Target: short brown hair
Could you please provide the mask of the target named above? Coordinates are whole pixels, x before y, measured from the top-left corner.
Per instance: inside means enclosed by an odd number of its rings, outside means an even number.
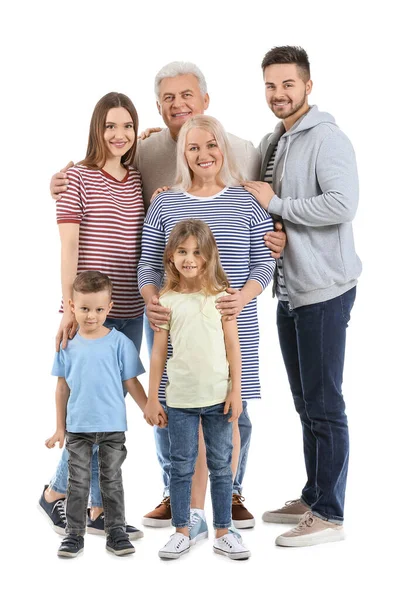
[[[301,77],[304,81],[308,81],[310,78],[310,65],[307,53],[301,46],[282,46],[280,47],[275,47],[268,51],[264,57],[261,65],[264,73],[265,68],[274,64],[296,64]]]
[[[78,163],[92,169],[100,169],[104,166],[107,156],[107,151],[104,140],[104,135],[107,115],[110,109],[121,107],[125,109],[130,113],[136,138],[138,134],[138,117],[137,112],[131,100],[124,94],[114,92],[110,92],[101,98],[96,105],[91,118],[87,150],[86,157]],[[136,150],[136,142],[122,157],[120,162],[124,165],[131,165],[134,161]]]
[[[98,271],[85,271],[79,274],[78,274],[73,283],[73,290],[80,293],[85,294],[95,293],[108,290],[110,298],[111,300],[112,290],[112,283],[108,276]]]

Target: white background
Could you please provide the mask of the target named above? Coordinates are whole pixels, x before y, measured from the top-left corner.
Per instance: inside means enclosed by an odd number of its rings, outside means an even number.
[[[90,598],[98,597],[203,598],[270,598],[278,596],[313,599],[391,596],[410,599],[414,521],[414,447],[414,287],[413,283],[414,209],[414,57],[411,62],[411,21],[406,2],[252,2],[201,1],[163,2],[84,2],[16,2],[2,14],[1,164],[2,168],[1,236],[2,250],[2,435],[2,566],[9,565],[0,583],[11,597]],[[228,131],[257,143],[277,122],[264,102],[261,59],[273,45],[301,44],[309,53],[314,84],[310,102],[333,114],[356,148],[361,183],[360,206],[355,223],[356,246],[364,266],[349,330],[344,390],[351,430],[351,455],[346,507],[346,542],[301,549],[275,548],[274,539],[286,527],[261,523],[261,513],[298,496],[305,479],[300,426],[292,402],[280,355],[275,327],[275,303],[268,289],[260,300],[262,401],[250,406],[253,434],[245,487],[246,504],[256,515],[257,527],[243,535],[254,556],[240,565],[212,553],[212,536],[178,562],[161,562],[156,555],[171,531],[147,529],[133,557],[121,560],[104,552],[104,539],[87,535],[85,553],[75,561],[59,561],[56,556],[59,540],[36,509],[38,498],[58,462],[59,450],[47,451],[42,441],[54,432],[54,379],[50,376],[59,301],[59,241],[54,209],[48,190],[50,176],[71,160],[80,160],[85,154],[90,116],[97,100],[110,90],[129,94],[139,112],[140,128],[163,124],[155,108],[152,79],[162,65],[176,59],[196,62],[205,74],[212,101],[208,112],[220,119]],[[160,501],[161,485],[151,430],[130,402],[128,443],[129,455],[124,471],[128,521],[135,525]]]

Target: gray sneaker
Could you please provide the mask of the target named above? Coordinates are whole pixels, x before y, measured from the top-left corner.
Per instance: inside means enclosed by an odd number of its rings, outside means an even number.
[[[298,525],[276,538],[275,544],[279,546],[294,547],[299,547],[310,546],[318,544],[339,541],[345,538],[344,530],[342,524],[339,524],[326,521],[308,511],[303,516]]]
[[[296,499],[285,503],[284,507],[271,511],[267,511],[262,515],[262,519],[264,522],[290,524],[298,524],[302,517],[310,508],[299,499]]]

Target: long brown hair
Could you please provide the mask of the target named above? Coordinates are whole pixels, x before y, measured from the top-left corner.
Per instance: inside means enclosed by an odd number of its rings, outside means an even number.
[[[107,159],[107,151],[104,140],[105,125],[109,109],[121,107],[126,109],[129,113],[132,119],[135,136],[137,138],[138,130],[138,117],[137,112],[131,100],[124,94],[114,92],[110,92],[101,98],[97,103],[93,112],[90,124],[88,143],[86,157],[78,163],[92,169],[102,169]],[[136,152],[136,142],[121,158],[121,163],[125,166],[132,164],[134,160]]]
[[[206,261],[201,276],[202,289],[206,295],[214,295],[219,293],[229,287],[228,279],[221,265],[218,250],[215,239],[210,229],[207,224],[200,220],[194,219],[188,219],[179,222],[173,229],[169,237],[164,254],[164,264],[166,275],[166,279],[161,294],[171,290],[176,292],[179,288],[180,276],[172,260],[172,257],[176,249],[187,239],[193,235],[196,239],[201,257]]]

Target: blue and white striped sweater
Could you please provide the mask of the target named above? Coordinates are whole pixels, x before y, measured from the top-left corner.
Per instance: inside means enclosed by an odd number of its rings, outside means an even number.
[[[163,252],[170,233],[177,222],[190,218],[201,219],[210,226],[217,243],[222,265],[229,279],[231,287],[241,289],[248,279],[256,280],[264,289],[272,279],[276,261],[271,258],[269,249],[264,245],[263,235],[273,229],[273,223],[269,215],[243,187],[229,187],[213,197],[205,198],[191,196],[185,192],[177,191],[164,192],[155,198],[147,214],[143,230],[141,258],[138,267],[139,289],[151,283],[160,289],[162,285],[164,273],[163,264]],[[238,318],[238,326],[242,358],[242,396],[243,400],[260,398],[258,354],[259,335],[257,316],[257,302],[254,298],[244,309]],[[164,392],[167,379],[164,373],[159,392],[159,398],[164,400]]]

